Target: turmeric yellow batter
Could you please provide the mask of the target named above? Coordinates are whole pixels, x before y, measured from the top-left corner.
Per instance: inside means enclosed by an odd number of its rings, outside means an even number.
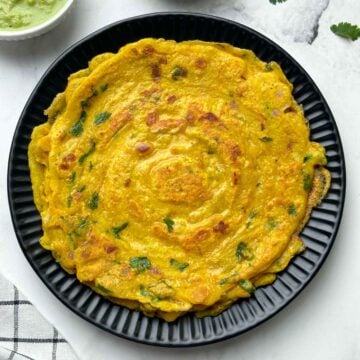
[[[41,240],[42,246],[51,251],[63,268],[96,291],[115,302],[171,321],[188,312],[195,312],[196,316],[216,315],[238,299],[250,296],[256,287],[273,282],[276,273],[284,269],[292,257],[304,248],[298,234],[306,222],[312,207],[318,203],[328,190],[330,179],[323,147],[309,140],[309,129],[302,110],[292,97],[292,87],[277,63],[263,63],[252,52],[225,44],[191,41],[178,43],[161,39],[144,39],[123,47],[117,54],[106,53],[93,58],[88,67],[70,76],[65,92],[57,95],[46,114],[48,121],[34,129],[29,149],[29,159],[35,202],[41,214],[44,234]]]

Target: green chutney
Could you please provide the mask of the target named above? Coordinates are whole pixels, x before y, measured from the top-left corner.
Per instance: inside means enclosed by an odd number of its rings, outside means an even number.
[[[65,4],[69,0],[0,0],[0,31],[13,31],[31,28],[45,22],[54,16]]]

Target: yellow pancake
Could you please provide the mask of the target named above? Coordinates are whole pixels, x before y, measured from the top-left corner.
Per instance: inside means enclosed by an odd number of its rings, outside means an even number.
[[[323,146],[309,140],[309,128],[301,108],[292,97],[292,87],[277,63],[263,63],[250,51],[223,44],[198,41],[177,42],[160,39],[145,39],[125,46],[116,54],[105,53],[94,58],[88,67],[70,76],[65,92],[57,95],[46,114],[48,122],[34,129],[29,149],[29,160],[35,203],[41,214],[44,235],[41,239],[42,246],[51,251],[63,268],[99,293],[117,303],[171,321],[188,312],[201,316],[218,314],[238,299],[250,296],[256,287],[273,282],[277,275],[304,246],[298,234],[306,222],[311,210],[327,192],[330,180]]]

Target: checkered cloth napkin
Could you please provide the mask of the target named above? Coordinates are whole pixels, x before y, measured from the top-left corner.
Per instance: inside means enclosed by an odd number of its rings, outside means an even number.
[[[35,308],[18,290],[13,284],[0,275],[0,360],[22,360],[26,359],[39,360],[78,360],[69,344],[67,342],[52,325],[46,321]]]

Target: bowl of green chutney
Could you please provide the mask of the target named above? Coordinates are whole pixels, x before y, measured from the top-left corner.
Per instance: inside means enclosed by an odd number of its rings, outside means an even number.
[[[41,35],[52,29],[62,21],[70,12],[75,4],[75,0],[0,0],[0,40],[22,40]]]

